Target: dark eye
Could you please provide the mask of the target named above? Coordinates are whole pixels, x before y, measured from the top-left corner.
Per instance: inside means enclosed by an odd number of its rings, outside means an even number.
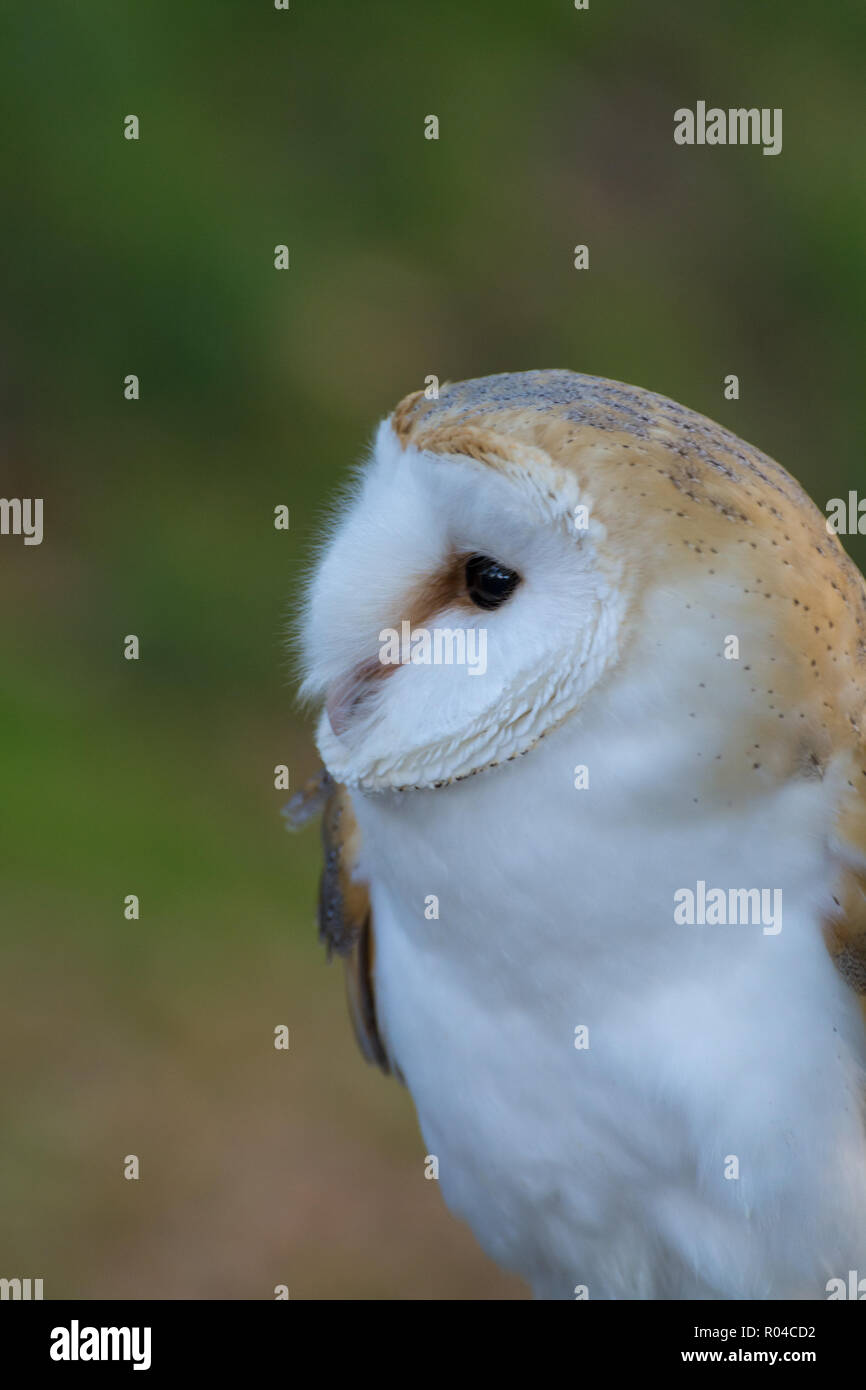
[[[465,570],[467,591],[469,598],[477,607],[487,610],[495,609],[507,600],[520,582],[520,575],[490,557],[475,555],[467,561]]]

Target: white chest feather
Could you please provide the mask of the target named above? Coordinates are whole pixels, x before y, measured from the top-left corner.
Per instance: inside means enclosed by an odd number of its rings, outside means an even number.
[[[866,1265],[866,1151],[861,1100],[863,1041],[856,1001],[833,970],[819,924],[832,887],[825,843],[829,790],[826,781],[793,783],[738,806],[706,801],[701,759],[714,757],[712,725],[681,714],[629,721],[625,711],[641,713],[636,692],[621,684],[617,693],[598,691],[584,710],[517,761],[443,790],[354,795],[375,916],[377,997],[382,1030],[413,1095],[428,1152],[437,1156],[443,1194],[492,1256],[528,1279],[540,1296],[569,1299],[584,1285],[590,1298],[825,1297],[825,1281]],[[677,893],[768,889],[759,921],[687,923],[676,920]],[[589,788],[574,787],[577,766],[588,768]],[[438,919],[424,915],[431,896],[438,898]]]

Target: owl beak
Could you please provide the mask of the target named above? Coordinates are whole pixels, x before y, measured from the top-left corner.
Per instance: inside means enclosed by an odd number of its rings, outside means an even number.
[[[370,693],[377,677],[387,672],[388,668],[383,666],[377,658],[362,663],[353,669],[348,675],[333,682],[327,693],[325,708],[333,733],[338,737],[342,736],[348,728],[359,707]]]

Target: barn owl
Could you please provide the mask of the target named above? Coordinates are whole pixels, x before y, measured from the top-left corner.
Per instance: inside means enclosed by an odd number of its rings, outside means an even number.
[[[785,469],[720,426],[662,396],[616,382],[558,370],[499,375],[409,395],[384,422],[316,562],[303,618],[304,695],[323,705],[316,738],[325,770],[289,814],[298,818],[324,800],[320,934],[346,961],[351,1013],[363,1053],[408,1085],[445,1200],[497,1262],[522,1276],[540,1299],[824,1298],[852,1269],[866,1275],[866,1128],[864,1122],[866,947],[866,585],[815,507]],[[487,641],[484,671],[459,657],[483,631]],[[405,639],[396,658],[381,655],[395,632]],[[435,633],[450,634],[436,661]]]

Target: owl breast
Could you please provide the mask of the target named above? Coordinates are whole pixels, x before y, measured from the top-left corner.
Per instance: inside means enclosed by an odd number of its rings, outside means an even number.
[[[773,778],[752,754],[744,783],[742,731],[725,721],[726,692],[692,698],[701,655],[687,644],[668,653],[665,678],[648,679],[650,636],[612,682],[526,756],[442,791],[354,795],[376,923],[376,981],[381,1032],[415,1099],[427,1153],[438,1156],[442,1194],[493,1257],[528,1279],[539,1296],[570,1299],[584,1285],[591,1297],[823,1297],[827,1273],[854,1268],[866,1245],[866,1187],[858,1076],[866,1060],[856,1002],[833,969],[819,925],[831,888],[824,842],[831,813],[832,780]],[[678,922],[677,894],[707,886],[780,893],[781,929],[765,932],[763,922]]]

